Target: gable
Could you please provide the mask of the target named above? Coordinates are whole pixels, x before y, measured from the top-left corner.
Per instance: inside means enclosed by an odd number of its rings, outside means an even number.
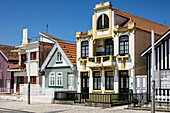
[[[57,48],[53,55],[51,59],[49,61],[46,67],[46,68],[53,67],[62,67],[69,66],[67,63],[66,59],[64,58],[62,52],[58,49]],[[61,62],[59,59],[59,62],[57,58],[59,57],[60,58],[58,55],[60,52],[61,56]]]

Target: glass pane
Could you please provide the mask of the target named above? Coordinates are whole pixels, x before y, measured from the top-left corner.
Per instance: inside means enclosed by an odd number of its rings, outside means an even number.
[[[129,78],[126,78],[126,88],[130,87],[129,86]]]
[[[87,87],[89,87],[89,79],[87,77]]]
[[[104,15],[104,28],[109,28],[109,19],[107,15],[105,13]]]
[[[83,87],[85,87],[85,78],[83,78]]]
[[[94,89],[97,89],[97,78],[94,78]]]
[[[100,29],[102,29],[102,15],[98,18],[97,25],[97,30]]]
[[[123,78],[121,78],[121,88],[123,88]]]
[[[101,89],[101,78],[98,78],[98,89]]]

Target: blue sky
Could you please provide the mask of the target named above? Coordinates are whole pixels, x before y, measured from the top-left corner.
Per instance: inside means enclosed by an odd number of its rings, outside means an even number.
[[[94,12],[94,5],[106,0],[0,0],[0,44],[18,46],[21,44],[22,36],[22,30],[27,27],[29,31],[29,37],[39,36],[39,32],[46,32],[46,25],[48,22],[49,28],[49,33],[61,39],[75,41],[76,32],[81,31],[86,32],[92,28],[92,16]],[[162,24],[164,24],[170,27],[170,12],[169,8],[170,0],[111,0],[113,7],[124,11],[153,21]]]

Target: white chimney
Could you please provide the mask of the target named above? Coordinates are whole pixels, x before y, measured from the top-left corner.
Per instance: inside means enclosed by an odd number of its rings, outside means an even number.
[[[24,45],[28,43],[28,29],[26,28],[27,29],[23,29],[23,36],[22,45]]]

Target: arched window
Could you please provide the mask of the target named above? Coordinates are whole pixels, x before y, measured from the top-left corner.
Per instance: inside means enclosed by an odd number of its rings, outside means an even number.
[[[112,39],[108,39],[106,40],[105,41],[105,54],[108,55],[113,55],[113,43]]]
[[[87,58],[89,55],[89,46],[88,41],[83,41],[81,44],[81,57],[83,58]]]
[[[97,21],[97,30],[108,28],[109,28],[109,17],[105,14],[101,14],[103,15],[100,15]]]
[[[125,36],[121,36],[119,39],[119,53],[120,55],[124,55],[129,54],[129,38],[126,34]]]

